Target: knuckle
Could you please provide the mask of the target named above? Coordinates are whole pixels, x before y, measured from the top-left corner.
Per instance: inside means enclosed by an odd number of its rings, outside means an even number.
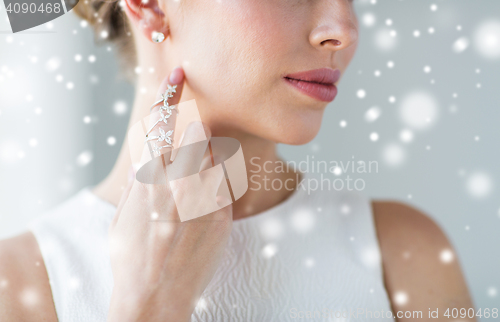
[[[231,205],[229,205],[213,213],[213,220],[219,224],[223,226],[232,226],[233,221],[232,216]]]

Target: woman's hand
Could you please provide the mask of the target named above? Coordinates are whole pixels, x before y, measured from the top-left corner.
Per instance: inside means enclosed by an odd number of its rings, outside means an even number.
[[[109,230],[111,263],[114,280],[114,286],[110,306],[108,321],[189,321],[198,300],[215,273],[232,228],[232,210],[231,205],[199,218],[181,222],[168,184],[146,184],[136,181],[132,172],[130,182],[123,194]],[[168,102],[173,105],[179,102],[184,76],[182,69],[178,68],[161,84],[159,94],[166,90],[168,84],[177,85],[177,91]],[[188,127],[181,144],[188,142],[193,134]],[[166,131],[172,129],[171,121],[175,121],[173,115],[165,126],[163,122],[162,128]],[[189,162],[189,157],[177,155],[173,161]],[[185,198],[189,198],[189,191],[183,192],[176,191],[176,198],[179,193],[185,193]],[[211,165],[209,155],[204,162]],[[205,127],[206,136],[210,136],[209,129]],[[158,111],[159,106],[152,111]]]

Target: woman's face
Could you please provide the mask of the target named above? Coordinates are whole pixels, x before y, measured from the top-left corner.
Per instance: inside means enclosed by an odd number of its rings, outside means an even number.
[[[312,140],[319,130],[324,110],[335,91],[332,86],[305,84],[323,93],[323,98],[313,97],[299,90],[285,75],[324,68],[345,71],[356,50],[358,34],[358,24],[351,0],[167,0],[164,7],[170,30],[169,37],[166,41],[165,60],[171,68],[181,64],[185,71],[187,84],[184,89],[183,100],[195,98],[203,121],[211,125],[214,137],[219,130],[238,130],[276,142],[290,144],[303,144]],[[298,86],[305,86],[302,81]]]

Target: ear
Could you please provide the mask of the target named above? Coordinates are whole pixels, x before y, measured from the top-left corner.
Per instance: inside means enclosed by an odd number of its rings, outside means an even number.
[[[167,39],[169,30],[165,15],[158,5],[158,0],[123,0],[125,3],[125,11],[130,20],[144,36],[152,42],[152,32],[162,32]]]

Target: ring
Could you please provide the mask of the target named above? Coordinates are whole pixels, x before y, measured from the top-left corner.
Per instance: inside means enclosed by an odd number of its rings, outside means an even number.
[[[176,93],[176,89],[177,85],[167,85],[167,88],[164,94],[161,94],[161,99],[156,102],[151,106],[150,111],[159,104],[163,102],[163,104],[160,108],[160,117],[149,130],[146,134],[144,143],[146,144],[147,142],[153,140],[157,140],[153,144],[153,151],[159,155],[161,155],[161,149],[167,147],[172,147],[172,135],[174,131],[170,130],[166,132],[161,128],[159,130],[160,134],[159,136],[149,137],[149,135],[154,128],[161,122],[168,124],[168,120],[172,114],[173,107],[168,104],[168,99],[173,97],[173,93]],[[159,146],[155,143],[164,141],[168,144],[161,146]],[[163,114],[164,111],[167,114]]]
[[[177,93],[176,92],[177,85],[167,85],[167,88],[164,94],[161,94],[161,99],[157,101],[150,107],[150,111],[152,111],[153,108],[159,104],[163,102],[165,104],[164,105],[161,109],[166,110],[164,109],[169,108],[168,101],[167,103],[168,98],[172,98],[173,97],[173,93]]]

